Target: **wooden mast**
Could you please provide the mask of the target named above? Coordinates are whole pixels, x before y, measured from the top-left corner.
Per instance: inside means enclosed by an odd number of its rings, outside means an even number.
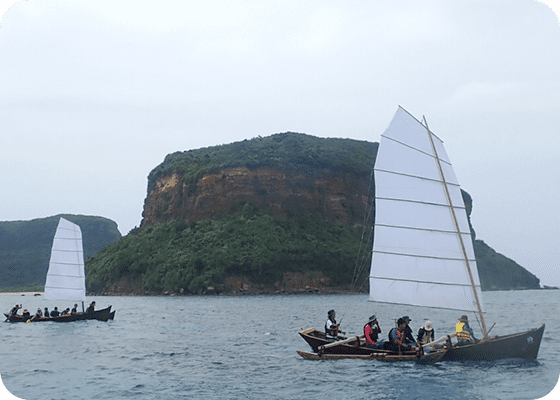
[[[432,134],[429,129],[425,116],[423,116],[424,124],[428,134],[439,170],[440,176],[443,182],[448,203],[450,207],[455,227],[458,235],[469,278],[473,292],[483,332],[484,339],[488,339],[488,333],[484,319],[480,303],[476,289],[466,250],[461,233],[449,191],[438,154],[433,139]]]

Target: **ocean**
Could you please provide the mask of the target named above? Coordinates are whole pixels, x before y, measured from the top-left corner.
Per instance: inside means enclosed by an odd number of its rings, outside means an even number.
[[[96,301],[98,309],[111,305],[116,311],[114,322],[80,321],[66,324],[60,323],[1,324],[0,373],[4,385],[14,395],[24,400],[135,399],[344,399],[536,399],[548,395],[557,383],[560,375],[560,346],[555,338],[560,330],[560,290],[483,292],[487,326],[497,323],[490,333],[498,335],[519,332],[547,324],[538,358],[532,361],[513,359],[490,362],[443,362],[430,366],[407,363],[388,363],[372,360],[348,360],[308,361],[298,357],[296,350],[310,350],[296,332],[309,327],[323,328],[328,310],[335,309],[342,328],[349,335],[359,335],[370,314],[377,314],[384,337],[399,316],[407,315],[412,318],[411,326],[415,331],[428,320],[433,323],[437,338],[452,332],[461,312],[367,302],[367,295],[297,295],[150,297],[100,296],[87,299]],[[1,295],[0,308],[5,313],[18,302],[31,311],[44,306],[62,309],[73,305],[44,299],[40,296]],[[481,336],[475,314],[468,316],[476,335]]]

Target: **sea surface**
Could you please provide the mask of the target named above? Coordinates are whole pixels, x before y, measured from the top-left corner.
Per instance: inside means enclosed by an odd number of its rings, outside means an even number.
[[[407,315],[412,318],[411,326],[415,331],[428,320],[432,321],[437,337],[452,332],[461,312],[373,303],[367,301],[367,295],[213,296],[181,297],[90,297],[88,301],[96,300],[98,309],[111,305],[116,311],[115,320],[107,322],[92,321],[0,324],[0,374],[4,385],[14,395],[24,400],[133,399],[361,399],[538,399],[550,393],[558,382],[560,374],[560,349],[558,337],[560,330],[560,290],[483,292],[487,326],[497,323],[490,333],[500,335],[528,330],[547,323],[538,359],[531,361],[512,359],[495,362],[441,362],[432,366],[364,360],[306,361],[297,356],[296,350],[309,350],[308,345],[297,335],[298,330],[313,327],[322,329],[329,309],[334,308],[342,328],[349,335],[361,335],[363,325],[371,314],[376,314],[385,335],[399,316]],[[18,302],[31,311],[46,306],[62,309],[73,305],[43,299],[38,296],[0,295],[0,310],[6,312]],[[470,313],[471,325],[481,337],[475,314]]]

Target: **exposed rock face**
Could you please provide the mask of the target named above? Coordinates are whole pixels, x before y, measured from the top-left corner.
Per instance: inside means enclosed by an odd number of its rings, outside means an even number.
[[[348,225],[362,225],[368,199],[368,177],[362,174],[322,169],[313,170],[312,174],[297,173],[289,175],[277,169],[263,167],[252,169],[246,167],[226,168],[216,173],[206,174],[195,184],[185,184],[177,173],[157,179],[156,187],[149,192],[145,202],[143,218],[141,228],[176,219],[190,222],[217,217],[226,214],[239,214],[244,204],[249,203],[255,208],[280,218],[316,215],[329,222]]]

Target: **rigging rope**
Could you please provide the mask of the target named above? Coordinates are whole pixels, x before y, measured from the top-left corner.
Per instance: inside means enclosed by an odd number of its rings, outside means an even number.
[[[374,201],[370,199],[372,199],[372,190],[374,178],[374,169],[372,165],[368,187],[367,196],[367,204],[366,209],[364,215],[364,220],[362,226],[362,232],[360,240],[360,245],[356,256],[356,260],[353,274],[352,279],[351,286],[354,287],[358,280],[359,276],[363,270],[366,256],[367,252],[363,250],[364,242],[364,238],[366,231],[368,222],[371,214],[374,209]],[[370,231],[373,232],[373,225]],[[372,236],[368,235],[368,239]],[[366,242],[369,243],[369,240]]]

